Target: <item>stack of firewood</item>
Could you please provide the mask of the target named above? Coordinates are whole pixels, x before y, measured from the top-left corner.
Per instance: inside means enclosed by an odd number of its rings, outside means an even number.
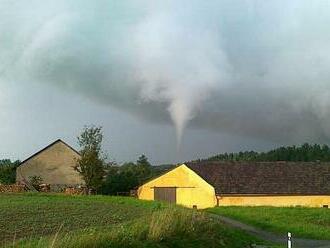
[[[85,188],[81,188],[83,187],[79,188],[69,187],[65,189],[64,193],[70,195],[82,195],[86,193],[86,192]]]
[[[10,185],[2,185],[4,184],[0,185],[0,193],[20,193],[25,191],[25,186],[23,185],[14,184]]]
[[[42,192],[50,192],[50,185],[48,184],[40,184],[39,187],[39,191]]]

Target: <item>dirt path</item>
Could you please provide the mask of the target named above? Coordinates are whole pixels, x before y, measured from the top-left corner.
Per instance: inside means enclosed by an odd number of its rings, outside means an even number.
[[[287,243],[287,239],[286,234],[280,235],[265,231],[232,219],[227,217],[221,216],[214,214],[210,214],[210,216],[214,219],[216,219],[232,227],[240,229],[245,231],[250,234],[259,238],[266,241],[282,245],[286,245]],[[292,247],[297,248],[330,248],[330,241],[328,240],[316,240],[308,239],[294,238],[294,236],[293,235],[292,242]]]

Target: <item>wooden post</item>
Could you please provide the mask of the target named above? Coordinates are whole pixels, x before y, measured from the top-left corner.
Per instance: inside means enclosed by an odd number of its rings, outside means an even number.
[[[288,248],[292,248],[292,244],[291,237],[292,236],[290,232],[288,232]]]

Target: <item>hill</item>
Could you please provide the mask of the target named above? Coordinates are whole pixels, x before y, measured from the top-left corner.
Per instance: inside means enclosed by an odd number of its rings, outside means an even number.
[[[220,154],[210,157],[206,159],[200,159],[203,161],[258,161],[293,161],[316,162],[316,161],[325,162],[330,162],[330,149],[328,145],[310,144],[306,143],[300,146],[292,146],[280,147],[276,149],[265,152],[248,151],[235,153],[226,153]]]

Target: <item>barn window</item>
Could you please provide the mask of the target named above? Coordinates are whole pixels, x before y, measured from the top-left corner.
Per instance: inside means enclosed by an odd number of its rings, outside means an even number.
[[[323,205],[323,208],[329,208],[329,206],[327,205]]]

